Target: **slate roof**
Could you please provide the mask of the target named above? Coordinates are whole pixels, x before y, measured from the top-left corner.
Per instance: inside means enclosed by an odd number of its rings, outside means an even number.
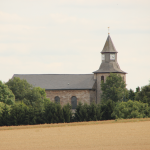
[[[94,73],[111,73],[109,72],[116,73],[121,73],[125,74],[127,73],[121,70],[119,65],[116,59],[116,61],[110,61],[109,59],[109,62],[107,61],[102,62],[98,70],[93,72]],[[109,54],[114,53],[118,53],[115,48],[110,36],[109,34],[108,36],[103,49],[101,53],[103,54],[104,53],[111,53]]]
[[[110,52],[117,53],[117,52],[113,43],[109,34],[108,36],[103,49],[101,52],[102,53],[109,53]]]
[[[105,63],[101,63],[100,68],[96,71],[92,72],[95,73],[111,73],[109,72],[114,73],[121,73],[126,74],[126,72],[122,71],[120,68],[118,63],[116,62],[109,62],[107,63],[106,61]]]
[[[14,74],[13,77],[19,77],[21,79],[26,79],[28,83],[32,84],[33,86],[38,87],[45,88],[47,90],[63,90],[80,89],[78,90],[85,89],[92,89],[94,85],[95,81],[94,79],[94,75],[92,74]]]

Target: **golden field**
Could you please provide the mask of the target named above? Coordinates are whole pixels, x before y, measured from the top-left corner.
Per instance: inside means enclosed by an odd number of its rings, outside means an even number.
[[[103,121],[89,122],[75,123],[53,124],[36,125],[32,126],[28,125],[29,126],[20,126],[4,127],[0,127],[0,150],[150,150],[150,118],[145,119],[135,119],[111,121]]]

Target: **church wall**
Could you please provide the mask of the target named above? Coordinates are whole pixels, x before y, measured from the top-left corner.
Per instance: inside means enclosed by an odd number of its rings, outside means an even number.
[[[90,104],[93,102],[97,103],[96,102],[96,89],[95,91],[91,90],[90,91]]]
[[[124,76],[124,81],[126,84],[126,74],[120,74],[123,78]]]
[[[101,86],[101,76],[104,76],[104,82],[106,82],[107,75],[108,76],[111,74],[107,73],[100,73],[102,74],[98,73],[100,74],[96,74],[97,82],[97,103],[100,103],[101,101],[101,93],[102,95]]]
[[[94,91],[88,90],[46,90],[46,96],[48,99],[49,97],[51,101],[54,102],[55,96],[59,96],[60,98],[60,103],[62,106],[68,103],[71,104],[71,100],[72,96],[76,96],[77,98],[77,105],[80,100],[83,104],[84,103],[90,104],[91,100],[89,99],[93,99],[94,101]]]

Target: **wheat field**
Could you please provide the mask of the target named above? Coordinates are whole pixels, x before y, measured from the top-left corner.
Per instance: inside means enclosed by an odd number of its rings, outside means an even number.
[[[104,121],[90,122],[63,124],[41,125],[32,126],[0,127],[0,150],[150,150],[150,119],[145,120],[139,119],[141,120],[135,119],[136,120],[118,121]]]

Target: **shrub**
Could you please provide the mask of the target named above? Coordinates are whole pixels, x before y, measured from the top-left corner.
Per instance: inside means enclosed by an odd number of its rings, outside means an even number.
[[[5,126],[10,125],[9,116],[10,118],[10,106],[5,103],[2,103],[1,101],[0,106],[0,126],[4,126],[7,125]]]
[[[67,122],[68,123],[72,121],[72,116],[71,109],[71,105],[67,104],[68,105],[64,105],[62,109],[63,109],[64,122]]]
[[[115,117],[110,115],[113,113],[113,112],[115,108],[115,102],[111,100],[108,100],[108,101],[104,103],[103,101],[101,105],[100,104],[101,108],[101,120],[108,120],[115,119]]]
[[[139,92],[136,93],[135,100],[145,102],[143,103],[148,103],[150,107],[150,83],[149,85],[143,86],[141,89],[141,91],[137,90]]]
[[[15,103],[15,104],[11,106],[10,115],[10,119],[11,125],[25,125],[29,124],[29,109],[23,102],[21,103]]]
[[[60,123],[65,122],[65,120],[63,114],[63,110],[60,104],[58,103],[49,102],[49,104],[48,102],[46,106],[45,104],[45,108],[44,115],[46,124],[47,123]]]
[[[11,90],[9,89],[7,85],[3,84],[0,80],[0,102],[7,103],[5,104],[11,105],[15,103],[15,97]]]
[[[128,102],[118,102],[112,114],[112,117],[115,117],[116,119],[121,118],[125,119],[132,118],[141,118],[150,117],[150,108],[149,108],[147,103],[144,103],[136,101],[129,100]]]

